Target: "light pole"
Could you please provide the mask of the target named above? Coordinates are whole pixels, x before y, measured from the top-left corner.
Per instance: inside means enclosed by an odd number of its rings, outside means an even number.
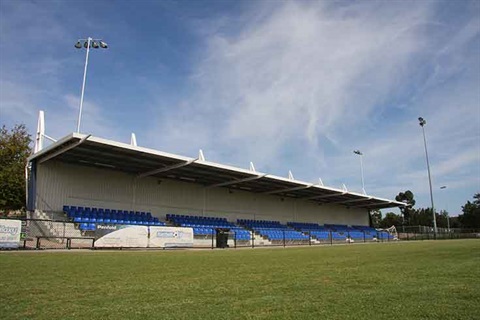
[[[433,219],[434,230],[435,238],[437,233],[437,228],[435,212],[433,196],[432,186],[430,169],[429,162],[426,138],[424,126],[425,126],[426,122],[421,116],[417,119],[419,120],[419,124],[422,128],[426,158],[429,182],[432,211]]]
[[[448,202],[446,199],[446,209],[447,225],[447,229],[449,233],[450,231],[449,214],[448,209]],[[447,189],[447,186],[441,186],[440,189],[442,190]]]
[[[366,194],[364,182],[363,164],[363,159],[362,161],[363,155],[363,153],[359,150],[353,150],[354,154],[356,154],[360,156],[361,173],[362,185],[362,190],[364,194]]]
[[[90,48],[98,49],[99,48],[105,49],[109,47],[105,42],[100,39],[94,39],[89,37],[86,39],[79,39],[75,45],[75,48],[80,49],[82,48],[82,45],[86,50],[86,56],[84,70],[83,81],[82,86],[80,103],[78,119],[77,124],[77,133],[80,133],[80,128],[82,112],[84,96],[85,87],[87,70],[89,55]]]

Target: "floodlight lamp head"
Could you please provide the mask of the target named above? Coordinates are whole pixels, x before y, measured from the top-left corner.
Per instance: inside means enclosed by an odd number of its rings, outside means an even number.
[[[93,48],[98,49],[99,48],[99,44],[95,41],[93,41],[91,45]]]
[[[76,45],[75,43],[75,48],[80,49],[82,47],[82,43],[81,45],[80,41],[77,41]]]
[[[420,117],[418,118],[420,126],[422,126],[422,127],[426,124],[426,120],[422,117]]]
[[[88,40],[84,42],[84,48],[88,48],[89,44],[89,41]]]
[[[358,155],[363,155],[361,151],[359,150],[354,150],[353,152]]]
[[[448,187],[446,186],[441,186],[440,189],[446,189]]]
[[[108,48],[107,42],[106,44],[104,41],[100,41],[99,43],[101,48],[105,49]]]

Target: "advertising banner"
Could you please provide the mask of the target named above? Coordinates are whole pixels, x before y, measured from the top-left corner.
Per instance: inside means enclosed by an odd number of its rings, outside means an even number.
[[[149,247],[160,247],[164,248],[173,247],[193,247],[193,228],[169,227],[150,227],[150,238]]]
[[[0,248],[18,248],[19,246],[20,238],[22,223],[20,220],[14,220],[0,219]]]
[[[134,247],[136,248],[141,247],[148,247],[148,226],[124,225],[108,225],[98,224],[95,233],[95,238],[96,238],[94,246],[97,247],[125,247],[123,248]]]

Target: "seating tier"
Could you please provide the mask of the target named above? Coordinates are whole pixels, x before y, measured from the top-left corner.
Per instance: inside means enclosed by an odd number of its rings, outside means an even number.
[[[97,224],[119,224],[134,225],[157,226],[163,226],[166,224],[157,218],[152,216],[150,212],[144,212],[124,210],[103,208],[73,206],[63,205],[63,211],[71,221],[79,224],[80,230],[87,231],[94,231]]]

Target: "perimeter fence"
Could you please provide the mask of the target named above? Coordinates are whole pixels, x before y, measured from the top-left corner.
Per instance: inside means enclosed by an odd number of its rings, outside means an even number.
[[[400,226],[396,227],[398,234],[398,239],[407,241],[414,240],[438,240],[457,239],[480,238],[480,229],[449,228],[437,228],[437,233],[435,233],[433,227],[427,226]]]
[[[250,230],[239,228],[195,228],[193,239],[193,246],[187,246],[193,248],[238,248],[308,246],[316,246],[342,244],[375,243],[402,241],[480,238],[480,230],[464,229],[441,229],[435,234],[431,227],[419,226],[402,226],[397,228],[397,234],[388,232],[384,230],[366,230],[362,231],[354,230],[333,231],[329,230],[300,230],[275,228],[271,229],[265,228]],[[16,218],[22,222],[20,249],[95,249],[95,241],[103,235],[97,231],[98,225],[91,230],[81,230],[79,224],[64,220]],[[163,226],[163,228],[171,228],[172,233],[176,233],[174,226]]]
[[[275,229],[269,229],[265,228],[253,230],[248,230],[241,228],[226,229],[222,228],[194,228],[193,244],[192,248],[214,248],[269,247],[306,246],[363,243],[370,242],[383,242],[394,241],[394,237],[386,232],[344,231],[311,230]],[[82,230],[79,223],[62,220],[22,218],[13,220],[21,220],[22,224],[20,248],[27,249],[84,249],[95,248],[95,241],[104,235],[97,231],[106,225],[98,224],[92,224],[92,228],[88,230]],[[162,226],[162,228],[171,228],[173,233],[176,226]]]

